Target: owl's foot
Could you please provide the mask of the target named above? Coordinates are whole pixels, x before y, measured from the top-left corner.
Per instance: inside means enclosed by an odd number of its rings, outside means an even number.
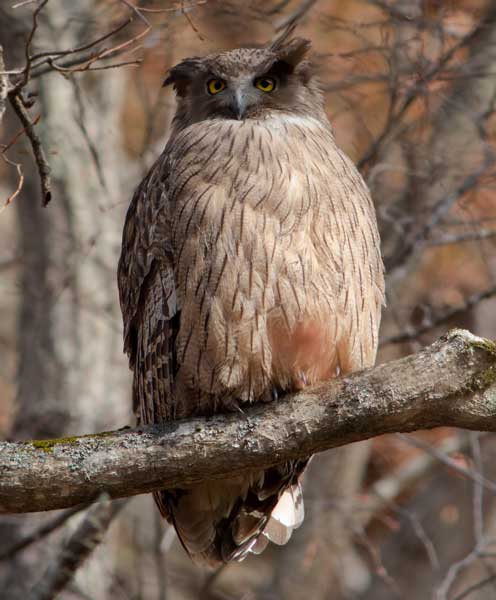
[[[300,391],[307,387],[309,384],[308,379],[306,375],[303,371],[299,371],[294,382],[294,387],[296,391]]]
[[[246,421],[249,421],[249,417],[246,413],[241,407],[240,403],[238,402],[235,403],[235,408],[237,412],[239,412]]]

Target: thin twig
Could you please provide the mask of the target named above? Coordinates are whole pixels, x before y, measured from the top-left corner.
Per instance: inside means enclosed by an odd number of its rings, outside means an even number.
[[[416,340],[422,335],[431,331],[437,327],[448,322],[453,318],[464,314],[475,307],[483,301],[496,296],[496,285],[472,295],[466,299],[462,305],[452,307],[430,319],[429,323],[414,329],[404,331],[401,333],[384,338],[380,342],[381,347],[392,344],[396,344]]]
[[[93,48],[97,45],[115,35],[124,29],[133,21],[131,17],[125,20],[125,21],[118,25],[110,31],[95,39],[78,47],[66,50],[57,50],[41,52],[30,57],[31,62],[42,58],[66,56],[81,52]],[[43,61],[33,65],[32,68],[38,67],[46,61]]]
[[[421,440],[420,438],[400,433],[395,434],[407,443],[424,450],[453,470],[483,487],[494,494],[496,493],[496,483],[489,480],[479,473],[462,466],[456,461],[452,459],[437,448]]]
[[[11,160],[6,156],[5,152],[2,152],[0,155],[2,159],[7,164],[15,168],[17,172],[18,178],[17,186],[15,190],[8,196],[2,208],[0,208],[0,212],[1,212],[12,203],[13,200],[17,197],[21,190],[23,186],[24,182],[24,176],[21,163],[17,163]]]
[[[34,128],[34,124],[28,112],[25,107],[21,97],[19,93],[12,91],[9,94],[9,100],[15,112],[25,129],[25,133],[30,141],[38,171],[40,179],[41,189],[42,205],[46,206],[49,202],[51,198],[51,187],[50,168],[40,139]]]
[[[82,95],[81,89],[75,78],[71,78],[71,82],[74,92],[78,113],[75,119],[78,126],[88,147],[89,152],[95,166],[95,168],[100,184],[104,190],[107,190],[104,174],[99,154],[95,144],[91,138],[86,126],[86,111]]]
[[[188,13],[189,12],[186,8],[184,4],[184,0],[181,0],[181,13],[187,21],[193,31],[197,34],[198,38],[202,41],[205,41],[205,39],[202,35],[198,28],[196,27]]]
[[[484,487],[480,481],[474,481],[473,488],[473,514],[475,538],[478,545],[482,545],[485,541],[484,530],[483,505]],[[484,477],[483,465],[479,438],[480,434],[479,432],[470,432],[469,434],[472,453],[475,468],[477,473]]]
[[[53,600],[70,582],[79,568],[100,543],[112,520],[124,505],[125,501],[112,502],[104,500],[89,508],[83,520],[61,549],[59,553],[40,579],[32,588],[26,600]]]
[[[457,234],[444,234],[436,238],[427,240],[426,245],[430,246],[447,245],[484,240],[494,238],[496,238],[496,230],[488,229],[482,229],[478,231],[468,232]]]
[[[279,20],[275,26],[276,32],[279,32],[289,27],[294,25],[300,21],[309,12],[312,7],[316,4],[317,0],[304,0],[293,12]]]
[[[49,0],[42,0],[38,7],[34,10],[32,18],[32,26],[25,47],[25,51],[26,63],[22,79],[17,83],[14,89],[14,94],[17,95],[27,84],[29,82],[32,63],[30,54],[31,50],[31,45],[38,26],[38,16]]]
[[[454,600],[462,600],[466,598],[474,592],[479,590],[491,583],[496,582],[496,574],[493,574],[484,579],[483,579],[472,585],[466,588],[459,594],[452,599]]]
[[[393,117],[388,119],[383,130],[366,151],[362,157],[358,162],[358,169],[363,170],[376,158],[384,143],[393,133],[401,122],[413,103],[426,88],[427,83],[433,80],[446,66],[450,62],[457,52],[471,44],[486,28],[488,19],[492,18],[492,14],[482,20],[472,30],[449,49],[439,60],[423,73],[418,75],[417,81],[406,90],[405,97],[400,107],[395,111]]]
[[[87,505],[80,505],[68,509],[64,511],[51,520],[45,523],[9,547],[4,550],[0,551],[0,561],[10,559],[15,555],[29,546],[39,541],[66,523],[71,517],[87,507]]]
[[[481,179],[495,163],[495,159],[492,155],[487,157],[481,166],[475,171],[466,176],[459,186],[440,200],[431,208],[427,222],[411,235],[400,251],[396,251],[393,256],[385,258],[385,264],[390,277],[393,271],[403,267],[409,258],[418,254],[425,244],[426,245],[430,234],[455,203],[467,193],[479,184]]]

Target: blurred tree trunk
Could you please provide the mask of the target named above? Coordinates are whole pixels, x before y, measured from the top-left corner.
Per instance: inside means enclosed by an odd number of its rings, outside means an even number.
[[[37,169],[31,161],[24,165],[25,184],[12,209],[17,211],[19,251],[23,257],[20,274],[20,305],[18,315],[18,388],[13,429],[17,439],[67,434],[112,427],[128,422],[130,412],[123,402],[130,388],[126,362],[122,354],[120,317],[114,273],[120,241],[123,210],[120,175],[129,173],[121,147],[118,99],[123,97],[125,72],[118,70],[90,73],[64,78],[56,72],[38,80],[39,96],[35,108],[42,112],[38,129],[52,169],[53,199],[47,208],[41,207]],[[79,3],[50,2],[44,7],[37,36],[46,48],[75,48],[87,39],[88,29],[94,21],[94,2],[87,0]],[[44,545],[42,554],[35,547],[24,554],[22,561],[13,561],[0,585],[3,598],[23,598],[26,589],[43,571],[45,561],[50,558]],[[23,66],[25,28],[31,22],[11,11],[2,17],[1,40],[5,49],[5,60],[9,68]],[[105,598],[110,578],[103,572],[112,558],[109,552],[104,560],[90,561],[79,578],[91,580],[90,594],[96,600]],[[24,533],[34,520],[22,519],[22,526],[10,525],[1,528],[2,543],[9,544]],[[10,114],[6,124],[12,134],[21,127]]]

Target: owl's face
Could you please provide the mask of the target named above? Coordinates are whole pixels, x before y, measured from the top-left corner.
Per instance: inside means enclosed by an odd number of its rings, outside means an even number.
[[[309,41],[297,38],[286,43],[261,49],[238,49],[207,57],[186,59],[172,69],[164,85],[173,84],[178,97],[178,106],[175,120],[182,127],[207,119],[218,118],[237,120],[263,118],[275,111],[296,114],[315,114],[323,109],[321,93],[312,77],[312,72],[308,63],[304,57],[310,46]]]

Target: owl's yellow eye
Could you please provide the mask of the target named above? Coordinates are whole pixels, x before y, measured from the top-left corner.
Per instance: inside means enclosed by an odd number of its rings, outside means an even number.
[[[275,80],[271,78],[267,77],[260,77],[255,80],[255,87],[256,87],[262,91],[267,93],[273,91],[275,87]]]
[[[224,90],[226,86],[225,82],[221,79],[215,78],[208,81],[207,86],[208,92],[212,95],[214,95]]]

